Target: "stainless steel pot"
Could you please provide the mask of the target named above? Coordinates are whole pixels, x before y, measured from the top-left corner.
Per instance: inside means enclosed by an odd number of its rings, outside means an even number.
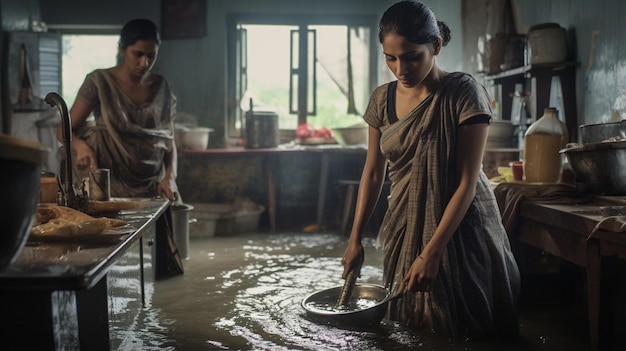
[[[278,118],[277,114],[273,112],[255,111],[247,111],[245,119],[245,124],[246,148],[271,148],[279,146],[279,137]]]
[[[601,142],[608,139],[616,137],[626,138],[626,119],[619,122],[615,122],[592,124],[587,124],[579,126],[581,133],[581,140],[583,144],[594,143]]]
[[[311,319],[323,322],[343,325],[356,326],[365,326],[378,324],[382,319],[386,312],[388,302],[401,296],[392,296],[389,290],[383,286],[375,284],[356,284],[353,288],[351,295],[351,301],[362,299],[371,302],[366,308],[360,309],[348,309],[344,310],[335,307],[340,296],[343,286],[337,286],[311,294],[304,299],[301,304]]]
[[[189,250],[189,224],[196,221],[196,219],[189,219],[189,212],[195,208],[193,206],[186,204],[177,204],[172,206],[172,216],[174,241],[182,259],[187,259]]]
[[[579,146],[561,150],[561,153],[565,154],[568,159],[571,168],[575,176],[575,180],[579,189],[583,192],[599,195],[626,195],[626,141],[618,141],[614,142],[604,142],[585,144]]]

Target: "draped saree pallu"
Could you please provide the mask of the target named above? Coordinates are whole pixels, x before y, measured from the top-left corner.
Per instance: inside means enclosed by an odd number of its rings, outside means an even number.
[[[95,125],[89,125],[79,131],[79,137],[83,138],[92,148],[98,161],[98,168],[111,168],[111,195],[119,197],[148,197],[155,196],[158,183],[165,171],[164,154],[173,150],[175,98],[166,80],[163,78],[153,99],[141,105],[136,105],[123,92],[111,73],[105,70],[97,70],[89,74],[77,96],[94,107]],[[82,179],[85,175],[85,170],[74,170],[79,173],[75,179]]]
[[[392,186],[388,202],[389,206],[379,233],[378,243],[382,245],[384,254],[384,281],[386,286],[395,291],[413,262],[432,237],[459,179],[456,170],[456,132],[458,125],[478,115],[490,115],[489,100],[484,89],[471,76],[461,73],[452,73],[442,79],[439,89],[407,115],[400,119],[395,116],[394,101],[395,83],[383,85],[374,91],[364,118],[368,124],[381,130],[381,149],[388,161],[388,171]],[[502,225],[496,201],[486,176],[481,171],[475,197],[460,226],[449,242],[442,258],[438,276],[431,292],[419,292],[389,303],[388,317],[407,325],[455,335],[480,334],[494,334],[516,335],[518,331],[516,305],[519,292],[519,272],[511,251],[507,235]]]

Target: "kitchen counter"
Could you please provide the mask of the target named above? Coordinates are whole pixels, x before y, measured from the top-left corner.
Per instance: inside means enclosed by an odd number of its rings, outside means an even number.
[[[224,148],[218,148],[195,151],[185,150],[181,151],[181,158],[214,158],[238,156],[249,156],[262,158],[265,177],[265,187],[267,195],[267,199],[265,204],[268,210],[270,229],[275,232],[276,226],[276,177],[277,171],[276,169],[277,159],[282,156],[298,154],[320,154],[319,173],[319,190],[317,202],[317,219],[316,223],[318,228],[322,228],[324,224],[324,211],[326,203],[326,199],[329,183],[328,179],[330,162],[332,155],[349,154],[359,155],[364,158],[368,149],[365,144],[359,145],[343,145],[335,144],[313,145],[285,144],[273,148],[246,148],[242,147]]]
[[[109,322],[112,316],[110,303],[115,299],[114,289],[106,283],[110,273],[119,261],[130,261],[140,283],[135,286],[141,303],[145,300],[144,279],[154,279],[152,272],[149,277],[143,272],[156,266],[155,239],[166,235],[164,222],[169,214],[169,201],[161,200],[138,199],[139,209],[120,212],[115,218],[126,220],[132,227],[123,234],[110,236],[102,240],[91,238],[82,242],[53,240],[37,242],[30,240],[12,265],[0,274],[0,335],[4,347],[20,349],[58,349],[60,344],[69,349],[110,350]]]
[[[513,239],[542,250],[555,256],[586,268],[590,346],[592,351],[602,349],[602,342],[603,328],[610,328],[610,325],[601,325],[601,315],[612,311],[602,310],[600,301],[605,300],[602,295],[612,293],[600,290],[601,282],[603,257],[609,256],[626,260],[626,227],[619,226],[626,221],[626,216],[622,210],[622,215],[611,217],[602,217],[601,206],[626,206],[626,197],[620,196],[593,196],[590,202],[576,204],[570,203],[543,203],[539,200],[522,200],[518,212],[519,224]]]

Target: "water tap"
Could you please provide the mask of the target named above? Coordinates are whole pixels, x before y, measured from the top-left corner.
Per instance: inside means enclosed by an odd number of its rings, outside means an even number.
[[[62,141],[65,152],[65,163],[64,167],[65,177],[61,187],[61,195],[59,199],[59,205],[70,207],[83,212],[87,212],[88,200],[84,188],[81,195],[75,188],[73,182],[72,150],[71,145],[72,128],[71,125],[71,118],[66,104],[62,97],[56,93],[52,92],[46,95],[45,100],[52,107],[57,106],[61,115],[62,135]]]

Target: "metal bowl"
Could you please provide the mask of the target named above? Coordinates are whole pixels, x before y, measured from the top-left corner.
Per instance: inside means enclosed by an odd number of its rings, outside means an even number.
[[[28,140],[5,135],[0,135],[0,189],[0,227],[3,231],[0,235],[0,272],[6,268],[19,256],[29,237],[40,196],[40,185],[41,163],[45,154],[45,149],[41,144]]]
[[[568,160],[575,177],[576,182],[581,191],[598,195],[626,195],[626,141],[617,141],[615,142],[604,142],[585,144],[562,150],[561,153],[565,154]]]
[[[342,128],[336,128],[332,129],[333,136],[338,143],[344,145],[352,145],[367,144],[368,140],[368,131],[369,129],[367,125],[363,126],[357,126]]]
[[[621,120],[623,121],[606,123],[588,124],[582,125],[578,128],[580,128],[581,136],[581,140],[583,144],[602,142],[608,139],[617,137],[626,138],[626,120]]]
[[[318,321],[355,326],[362,326],[378,324],[382,319],[386,312],[387,303],[390,297],[390,291],[381,285],[373,284],[356,284],[353,289],[350,301],[361,299],[366,300],[371,300],[372,304],[368,304],[368,308],[358,309],[349,309],[344,311],[333,307],[336,305],[343,286],[337,286],[311,294],[304,299],[301,304],[306,311],[308,317]],[[330,306],[331,308],[325,310],[322,306]]]

